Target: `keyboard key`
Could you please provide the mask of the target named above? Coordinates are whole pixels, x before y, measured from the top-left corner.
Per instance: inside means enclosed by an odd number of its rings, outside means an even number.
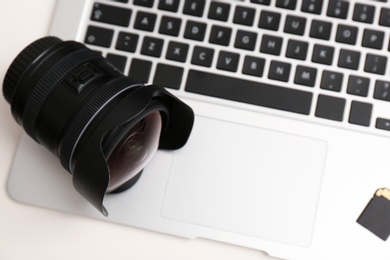
[[[135,5],[147,7],[152,7],[154,2],[154,0],[133,0],[133,4]]]
[[[390,131],[390,119],[381,118],[377,118],[375,127],[378,129]]]
[[[292,34],[301,35],[303,35],[305,30],[306,23],[306,19],[302,17],[293,16],[291,15],[287,15],[284,30],[284,32]]]
[[[227,21],[229,15],[230,9],[230,5],[225,3],[215,2],[211,2],[209,11],[208,16],[208,18],[216,20],[225,21]]]
[[[163,16],[161,20],[159,31],[159,33],[174,36],[178,36],[180,31],[181,23],[181,19],[175,18],[173,17]]]
[[[132,11],[129,9],[111,6],[109,5],[95,3],[92,12],[91,16],[91,20],[100,22],[127,27],[129,24],[131,16]]]
[[[150,61],[147,61],[139,59],[133,58],[130,67],[129,72],[129,76],[142,82],[145,83],[149,82],[149,78],[152,64]]]
[[[364,32],[363,37],[362,46],[375,49],[382,49],[384,40],[384,32],[375,30],[365,29]]]
[[[212,43],[220,45],[227,46],[229,45],[232,32],[232,29],[230,28],[213,25],[211,29],[210,35],[209,42]]]
[[[366,23],[372,23],[374,18],[375,11],[375,7],[370,5],[360,4],[356,3],[355,6],[353,16],[353,20],[356,21]]]
[[[366,61],[364,71],[367,72],[376,74],[385,75],[386,68],[387,62],[387,58],[386,56],[382,56],[371,54],[367,54],[366,57]]]
[[[373,105],[369,103],[365,103],[356,101],[352,101],[351,103],[351,107],[349,117],[349,123],[364,126],[369,126],[370,124]]]
[[[341,48],[338,62],[338,66],[342,68],[352,69],[353,70],[357,70],[359,66],[360,60],[360,52],[342,49]]]
[[[205,0],[186,0],[184,5],[183,12],[185,14],[200,17],[204,14],[203,13],[205,5]]]
[[[349,6],[349,1],[339,0],[329,0],[329,2],[327,12],[327,16],[332,17],[343,19],[346,19],[348,14]]]
[[[266,29],[276,31],[278,30],[281,17],[281,14],[279,13],[272,12],[262,10],[264,11],[261,11],[258,27],[264,29]]]
[[[356,27],[339,24],[337,28],[336,40],[337,42],[349,44],[354,45],[356,44],[356,40],[358,31],[358,28]]]
[[[304,12],[316,14],[321,14],[323,2],[323,0],[303,0],[302,2],[301,11]]]
[[[286,57],[301,60],[305,60],[307,55],[308,45],[308,43],[306,42],[298,41],[294,40],[290,40],[289,39],[286,53]]]
[[[286,111],[307,115],[309,114],[312,100],[312,93],[263,83],[244,80],[233,77],[228,77],[194,70],[190,70],[188,76],[185,89],[186,91],[205,95],[220,98],[276,109]]]
[[[243,70],[243,74],[251,75],[253,76],[262,77],[265,64],[265,59],[251,56],[246,56],[244,61]]]
[[[238,30],[237,33],[236,37],[235,44],[234,46],[237,48],[249,50],[254,50],[256,43],[257,37],[257,33],[250,32],[241,30]]]
[[[184,38],[200,41],[203,41],[205,34],[206,28],[206,24],[198,22],[192,21],[187,21],[187,22],[184,34]]]
[[[155,57],[160,57],[161,55],[162,50],[164,42],[162,39],[160,39],[152,37],[145,36],[141,49],[141,54],[142,54]]]
[[[312,60],[313,62],[322,64],[331,65],[333,60],[334,50],[334,48],[333,47],[316,44],[314,46]]]
[[[112,65],[122,72],[124,72],[125,66],[126,66],[127,58],[125,56],[114,54],[109,53],[106,58]]]
[[[254,21],[255,13],[255,9],[239,6],[237,6],[235,12],[233,20],[234,23],[243,25],[252,26]]]
[[[156,20],[157,16],[155,14],[151,13],[143,12],[141,11],[137,13],[137,14],[134,25],[134,28],[137,29],[150,32],[154,30]]]
[[[251,0],[250,2],[252,3],[264,5],[270,5],[271,0]]]
[[[330,96],[319,94],[315,114],[316,117],[332,120],[337,121],[343,121],[343,118],[346,101],[345,99]]]
[[[332,27],[332,23],[328,22],[325,22],[321,20],[313,20],[311,24],[310,35],[310,37],[320,39],[327,40],[331,39],[330,38]]]
[[[87,30],[84,42],[88,44],[104,47],[110,47],[112,40],[114,32],[113,30],[93,26],[89,26]]]
[[[189,48],[188,44],[181,43],[177,42],[170,42],[168,46],[167,51],[166,57],[168,60],[172,60],[180,62],[185,62],[188,54],[188,50]]]
[[[332,91],[340,92],[341,90],[343,79],[343,74],[341,73],[325,70],[324,70],[322,74],[321,82],[320,87],[322,89],[324,89]]]
[[[388,8],[382,8],[381,11],[380,15],[379,24],[383,26],[390,27],[390,9]]]
[[[368,95],[369,86],[370,82],[370,79],[364,77],[351,75],[349,77],[347,89],[347,93],[349,94],[365,97],[369,96]]]
[[[387,81],[377,80],[375,86],[374,94],[374,98],[377,99],[385,101],[390,101],[390,82]]]
[[[260,50],[260,52],[275,55],[279,55],[281,51],[283,40],[281,37],[277,37],[263,34]]]
[[[180,0],[160,0],[158,5],[158,9],[167,11],[176,12],[177,12]]]
[[[138,42],[139,37],[137,34],[122,32],[120,32],[118,36],[118,39],[116,45],[116,49],[125,51],[133,53],[135,52]]]
[[[235,53],[228,52],[224,51],[220,51],[217,63],[217,68],[223,70],[234,72],[238,71],[237,70],[239,59],[239,54]]]
[[[305,86],[314,87],[316,79],[317,71],[317,69],[304,66],[298,65],[296,69],[294,83]]]
[[[278,80],[279,81],[288,82],[290,74],[291,66],[291,64],[283,62],[275,61],[271,61],[268,77],[270,79]]]
[[[214,53],[214,50],[212,49],[203,47],[195,46],[193,52],[193,54],[191,62],[193,64],[202,66],[207,67],[211,67],[212,62]]]
[[[285,9],[293,10],[297,7],[296,6],[297,1],[295,0],[276,0],[276,7],[284,8]]]
[[[156,68],[156,71],[154,76],[153,83],[162,86],[169,88],[175,89],[179,89],[182,81],[182,78],[184,69],[180,67],[170,65],[162,64],[158,64]]]

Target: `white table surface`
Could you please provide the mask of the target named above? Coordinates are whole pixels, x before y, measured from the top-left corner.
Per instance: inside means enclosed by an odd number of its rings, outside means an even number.
[[[271,259],[261,252],[244,248],[201,239],[189,240],[100,221],[21,204],[14,201],[9,197],[6,190],[8,174],[13,158],[18,140],[22,130],[15,122],[11,116],[9,106],[1,95],[0,100],[0,233],[0,260],[37,259],[95,259],[227,259],[241,260],[252,259],[262,260]],[[54,6],[56,0],[0,0],[0,81],[2,85],[6,70],[14,58],[27,44],[47,34]]]

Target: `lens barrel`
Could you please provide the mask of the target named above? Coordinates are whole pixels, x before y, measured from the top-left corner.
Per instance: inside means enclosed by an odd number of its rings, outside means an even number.
[[[73,183],[76,190],[105,215],[108,214],[103,205],[103,200],[106,193],[122,190],[134,184],[143,168],[148,162],[156,149],[178,149],[186,143],[191,132],[194,118],[192,109],[161,87],[156,85],[146,86],[135,79],[125,76],[98,53],[75,41],[63,41],[55,37],[45,37],[30,44],[14,60],[6,73],[3,84],[3,95],[11,107],[11,112],[17,123],[21,125],[27,134],[58,157],[63,167],[72,174]],[[144,139],[140,139],[138,145],[143,147],[147,144],[149,148],[143,151],[148,157],[136,155],[143,159],[132,158],[132,164],[122,168],[132,169],[132,172],[118,171],[117,163],[107,163],[108,159],[114,157],[113,153],[118,151],[117,147],[123,145],[124,140],[135,127],[139,127],[141,121],[143,125],[143,131],[147,132]],[[115,174],[111,175],[115,168]]]

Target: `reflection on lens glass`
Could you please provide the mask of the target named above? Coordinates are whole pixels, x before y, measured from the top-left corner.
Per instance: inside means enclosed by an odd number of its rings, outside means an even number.
[[[111,192],[127,181],[129,180],[142,170],[150,160],[158,148],[162,124],[161,116],[159,112],[153,112],[142,119],[129,131],[116,147],[107,160],[110,171],[110,181],[106,192]]]

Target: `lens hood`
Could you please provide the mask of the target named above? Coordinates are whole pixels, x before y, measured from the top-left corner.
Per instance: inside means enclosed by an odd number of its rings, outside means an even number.
[[[188,141],[194,121],[194,115],[191,108],[168,92],[164,87],[155,85],[146,86],[134,78],[126,77],[98,53],[89,49],[83,44],[72,41],[63,41],[55,37],[45,37],[32,43],[17,56],[8,69],[3,84],[3,94],[6,100],[11,106],[11,111],[15,119],[34,140],[44,146],[58,157],[64,169],[71,173],[75,189],[104,215],[108,215],[103,203],[105,194],[124,190],[136,182],[143,168],[154,152],[147,150],[154,148],[170,150],[181,148]],[[121,181],[113,186],[113,170],[108,161],[119,147],[123,147],[123,156],[129,159],[127,163],[139,166],[126,165],[133,173],[115,171]]]

